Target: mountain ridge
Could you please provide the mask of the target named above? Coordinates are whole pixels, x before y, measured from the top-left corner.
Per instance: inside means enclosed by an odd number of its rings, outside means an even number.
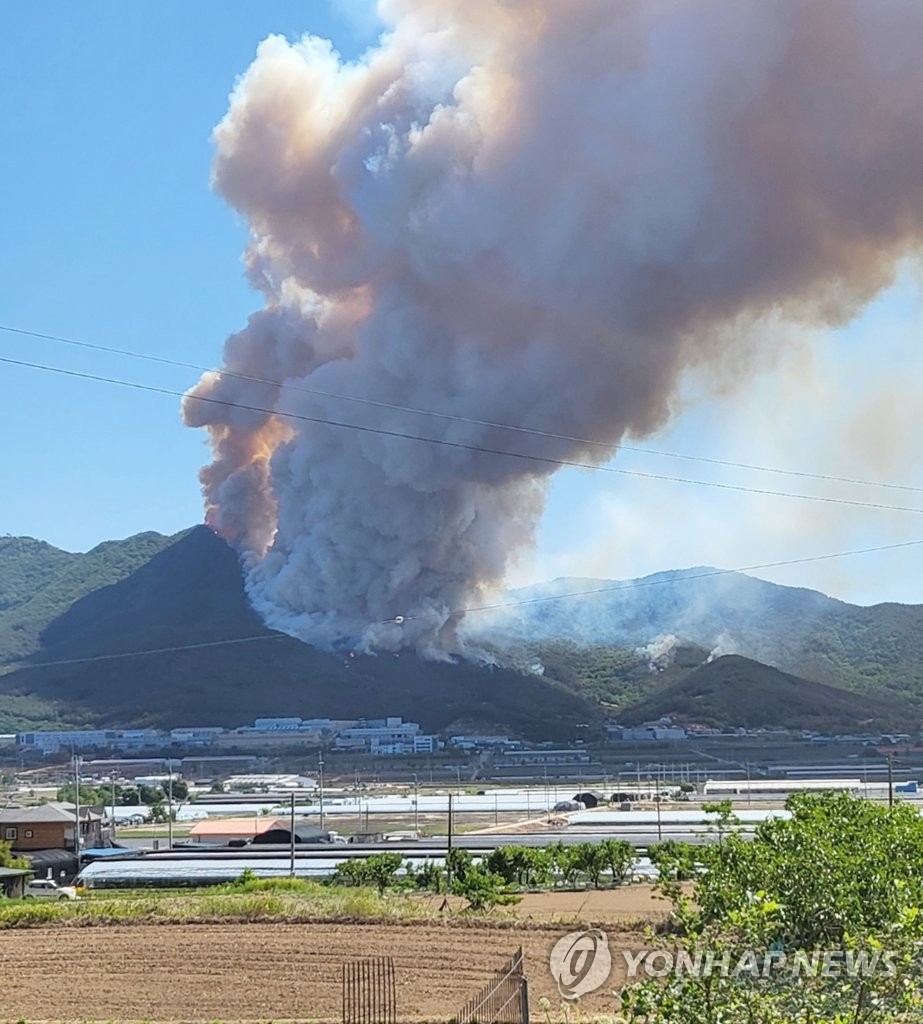
[[[892,603],[861,608],[804,588],[788,588],[741,574],[700,567],[666,571],[635,581],[608,581],[566,576],[523,592],[533,595],[595,589],[602,593],[521,605],[505,612],[476,620],[478,629],[505,668],[422,661],[412,655],[354,657],[324,653],[267,628],[248,605],[237,555],[205,526],[197,526],[169,537],[149,531],[74,555],[32,538],[0,538],[0,730],[56,723],[241,725],[260,714],[348,717],[400,714],[436,731],[463,722],[505,729],[528,738],[572,738],[574,725],[625,713],[721,654],[734,653],[802,678],[874,697],[889,696],[910,709],[923,707],[922,607]],[[245,636],[273,639],[117,659],[110,655],[232,640]],[[758,686],[761,668],[749,668],[750,684]]]

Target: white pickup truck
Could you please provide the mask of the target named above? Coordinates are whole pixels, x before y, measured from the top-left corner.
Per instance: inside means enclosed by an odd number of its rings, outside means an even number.
[[[33,898],[67,900],[73,900],[77,898],[76,888],[69,886],[61,886],[51,879],[34,879],[25,886],[24,895],[26,899]]]

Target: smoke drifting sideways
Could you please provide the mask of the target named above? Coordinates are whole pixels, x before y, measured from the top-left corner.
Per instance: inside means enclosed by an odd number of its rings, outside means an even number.
[[[250,223],[246,273],[265,304],[225,345],[225,369],[288,387],[209,372],[184,398],[185,423],[208,429],[215,458],[201,473],[209,524],[240,551],[252,604],[270,625],[326,649],[396,650],[406,647],[433,658],[466,652],[457,611],[500,582],[513,556],[533,539],[552,465],[285,418],[292,413],[558,459],[604,461],[623,438],[649,436],[667,421],[680,375],[730,359],[745,369],[748,349],[774,340],[758,327],[772,318],[813,325],[845,323],[893,279],[896,262],[917,253],[923,236],[923,5],[905,0],[438,0],[381,0],[379,14],[389,29],[359,61],[345,64],[326,40],[267,38],[233,92],[228,113],[215,130],[214,189]],[[606,441],[610,449],[342,401],[306,389]],[[196,396],[261,407],[265,413],[196,401]]]

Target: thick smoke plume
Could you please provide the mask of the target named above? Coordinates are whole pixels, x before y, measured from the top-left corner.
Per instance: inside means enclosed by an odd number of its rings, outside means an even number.
[[[189,394],[273,410],[261,413],[185,399],[185,422],[210,431],[215,460],[202,473],[209,523],[241,551],[252,601],[268,623],[319,645],[395,649],[406,644],[435,657],[458,649],[456,610],[502,579],[511,555],[530,542],[554,466],[285,418],[292,413],[561,459],[601,460],[626,436],[647,436],[666,421],[679,375],[688,367],[744,357],[754,326],[770,317],[823,325],[845,322],[892,279],[896,260],[914,252],[923,234],[923,3],[906,0],[381,0],[380,14],[390,29],[358,63],[343,63],[325,40],[268,38],[234,91],[228,113],[216,130],[215,188],[251,224],[247,271],[266,304],[225,346],[226,369],[289,387],[209,373]],[[609,450],[325,397],[304,389],[607,441]]]

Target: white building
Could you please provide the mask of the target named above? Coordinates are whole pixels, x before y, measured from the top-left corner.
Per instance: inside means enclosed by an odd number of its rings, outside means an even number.
[[[125,751],[149,748],[162,743],[165,734],[155,729],[128,729],[126,730],[62,730],[40,731],[17,734],[16,741],[18,746],[39,751],[44,754],[55,753],[62,749],[78,751],[105,749]]]
[[[226,730],[220,727],[181,727],[170,730],[170,739],[172,743],[188,746],[196,746],[203,747],[211,745],[217,737],[223,734]]]
[[[439,742],[437,737],[420,733],[421,728],[418,723],[404,722],[400,716],[376,720],[362,721],[355,726],[339,732],[334,741],[334,747],[339,750],[349,750],[387,756],[428,753],[438,750]]]

